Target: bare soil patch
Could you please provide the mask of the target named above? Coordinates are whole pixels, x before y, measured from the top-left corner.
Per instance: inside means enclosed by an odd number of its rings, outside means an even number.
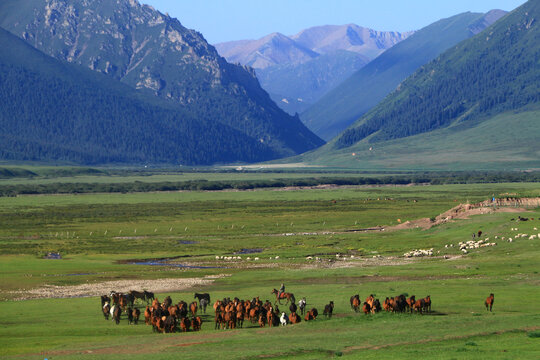
[[[423,218],[405,222],[401,224],[384,228],[386,230],[398,230],[419,228],[424,229],[428,229],[435,226],[449,222],[456,219],[468,219],[470,216],[503,212],[508,213],[519,213],[529,211],[525,208],[497,207],[498,208],[488,207],[481,203],[479,204],[461,204],[437,216],[433,221],[429,218]]]
[[[181,291],[198,286],[208,285],[212,283],[217,279],[229,275],[221,274],[219,275],[210,275],[203,278],[171,278],[159,279],[137,280],[122,280],[108,281],[97,283],[88,283],[77,285],[68,286],[46,285],[42,287],[28,290],[18,291],[11,292],[16,295],[14,300],[24,300],[46,298],[61,298],[98,296],[109,293],[113,290],[119,292],[127,292],[131,290],[138,290],[136,291],[149,290],[157,293],[164,292]]]

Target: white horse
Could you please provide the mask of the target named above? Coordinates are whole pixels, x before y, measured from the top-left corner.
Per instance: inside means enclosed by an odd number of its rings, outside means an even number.
[[[110,314],[112,318],[111,320],[114,320],[114,312],[117,305],[113,305],[110,309]]]
[[[287,316],[285,312],[283,312],[280,318],[280,322],[282,326],[286,326],[289,322],[289,318]]]
[[[304,313],[306,305],[306,299],[305,297],[300,300],[299,299],[298,306],[300,310],[302,315],[304,315]]]

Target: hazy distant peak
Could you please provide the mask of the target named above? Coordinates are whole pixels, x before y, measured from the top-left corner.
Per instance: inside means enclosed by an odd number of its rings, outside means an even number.
[[[287,36],[280,33],[272,33],[256,40],[244,40],[221,43],[215,45],[218,52],[228,60],[261,69],[276,65],[295,64],[301,64],[322,55],[335,52],[340,50],[344,50],[356,53],[371,60],[390,47],[410,36],[412,32],[401,33],[377,31],[354,24],[345,25],[327,25],[312,27],[301,31],[295,35]]]

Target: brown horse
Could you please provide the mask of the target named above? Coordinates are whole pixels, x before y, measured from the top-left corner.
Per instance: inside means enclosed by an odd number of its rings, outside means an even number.
[[[193,331],[199,331],[201,330],[202,320],[201,318],[197,316],[192,319],[192,325]]]
[[[183,332],[187,332],[191,326],[191,321],[186,317],[187,318],[182,318],[180,321],[180,325],[181,329]]]
[[[371,310],[371,307],[368,302],[364,302],[363,307],[363,311],[365,315],[369,314]]]
[[[151,318],[152,314],[149,306],[146,306],[144,314],[145,318],[145,321],[146,325],[151,325]]]
[[[197,302],[195,301],[190,304],[190,310],[193,316],[196,316],[197,310]]]
[[[351,306],[354,311],[357,312],[359,311],[360,304],[359,295],[354,295],[351,299]]]
[[[281,293],[281,295],[277,295],[279,294],[279,291],[277,289],[273,289],[271,293],[272,295],[273,293],[276,297],[276,301],[281,305],[282,305],[281,301],[282,299],[286,299],[287,300],[286,304],[288,304],[290,302],[295,302],[295,299],[294,294],[290,293]]]
[[[258,323],[260,327],[264,327],[266,324],[266,318],[263,312],[262,311],[259,315]]]
[[[301,318],[296,312],[292,312],[289,317],[289,319],[292,324],[296,324],[301,322]]]
[[[427,312],[431,312],[431,302],[430,295],[429,295],[425,298],[424,299],[424,310]]]
[[[419,312],[421,315],[423,310],[425,306],[425,302],[424,299],[419,299],[418,301],[417,299],[413,305],[413,310]]]
[[[489,310],[490,312],[492,311],[492,307],[494,302],[494,295],[492,292],[489,297],[486,298],[485,303],[486,310],[490,309]]]

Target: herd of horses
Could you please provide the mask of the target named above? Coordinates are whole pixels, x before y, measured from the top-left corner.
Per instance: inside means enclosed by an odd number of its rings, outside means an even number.
[[[194,298],[198,300],[189,304],[182,300],[174,305],[169,295],[161,302],[150,292],[145,291],[141,292],[134,291],[124,294],[112,291],[109,296],[105,295],[101,296],[101,303],[103,315],[108,320],[110,316],[119,325],[121,314],[126,313],[129,324],[138,324],[141,312],[135,305],[135,300],[140,300],[146,304],[144,312],[145,325],[152,325],[153,332],[167,333],[194,331],[200,331],[202,324],[202,318],[196,315],[199,309],[206,314],[206,309],[210,302],[210,295],[206,293],[195,293]],[[315,307],[307,310],[306,297],[299,300],[297,306],[295,296],[291,293],[279,293],[275,288],[272,292],[276,297],[274,304],[268,300],[264,302],[257,297],[246,300],[225,298],[217,301],[213,304],[214,312],[214,329],[234,329],[243,327],[245,320],[262,327],[295,324],[305,321],[315,320],[319,314]],[[413,295],[407,298],[404,294],[392,297],[387,297],[382,304],[371,293],[362,304],[359,294],[350,297],[350,308],[355,312],[363,311],[365,315],[374,314],[383,311],[390,312],[430,313],[432,304],[430,296],[418,299]],[[334,302],[330,301],[324,308],[323,315],[331,319],[334,309]],[[484,302],[486,310],[492,311],[494,300],[493,292]],[[289,305],[289,314],[280,310],[279,305]],[[286,303],[282,304],[283,299]]]
[[[415,312],[421,314],[425,312],[431,312],[431,299],[430,294],[424,298],[418,299],[417,300],[415,294],[408,298],[403,294],[393,297],[386,297],[386,298],[381,306],[380,300],[375,298],[373,294],[369,295],[362,304],[360,300],[360,296],[358,294],[351,296],[350,301],[351,308],[356,312],[363,311],[365,315],[381,312],[383,309],[387,312],[408,312],[412,313]]]

